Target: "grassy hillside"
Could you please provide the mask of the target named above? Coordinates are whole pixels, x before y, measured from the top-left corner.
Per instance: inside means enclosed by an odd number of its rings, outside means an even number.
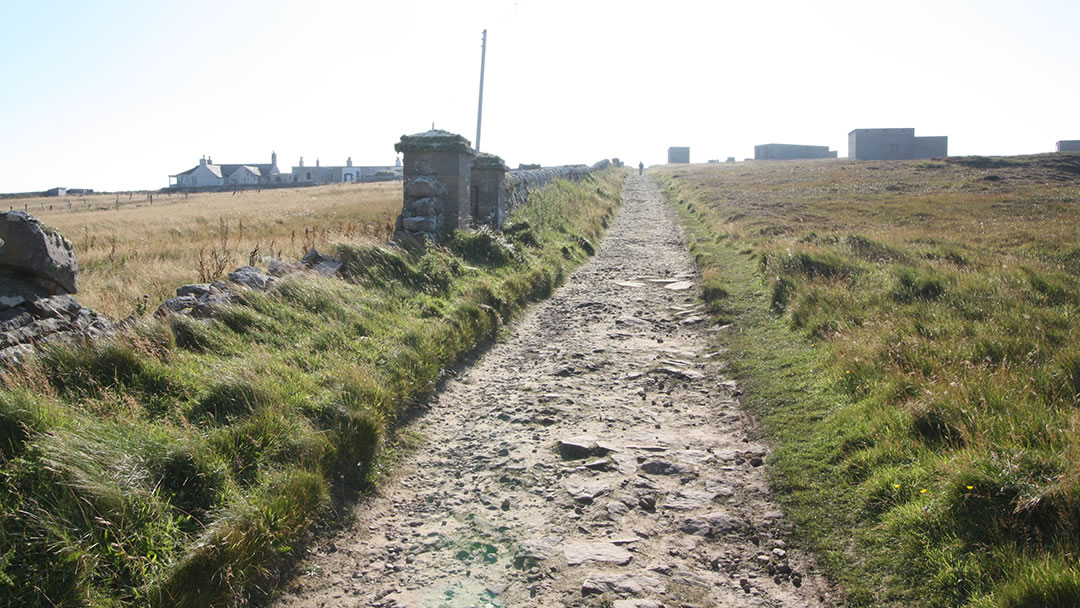
[[[216,275],[214,262],[219,259],[228,272],[252,259],[258,262],[271,257],[299,258],[310,247],[324,248],[337,239],[386,242],[402,204],[400,181],[364,184],[337,184],[317,187],[237,191],[232,193],[155,194],[152,205],[145,194],[95,195],[0,201],[10,206],[27,204],[30,213],[62,232],[74,245],[81,270],[78,299],[84,305],[115,318],[123,318],[147,306],[155,307],[173,294],[178,285],[208,280],[208,276],[200,276],[200,254],[206,271]]]
[[[748,387],[747,400],[778,445],[771,461],[777,491],[797,521],[804,540],[815,547],[853,606],[1076,606],[1080,598],[1080,323],[1080,155],[1042,155],[1010,158],[962,158],[900,162],[804,161],[662,168],[658,172],[691,232],[712,311],[732,326],[720,335]]]
[[[620,172],[611,169],[579,184],[560,182],[536,193],[514,214],[505,233],[458,233],[450,245],[415,258],[375,246],[345,241],[335,247],[348,281],[307,276],[287,278],[271,293],[250,292],[211,322],[180,317],[137,324],[129,334],[90,347],[52,349],[28,368],[0,373],[0,606],[231,606],[264,596],[315,525],[336,503],[366,488],[382,465],[380,445],[404,408],[429,393],[445,367],[460,359],[528,301],[546,296],[572,267],[582,262],[619,204]]]

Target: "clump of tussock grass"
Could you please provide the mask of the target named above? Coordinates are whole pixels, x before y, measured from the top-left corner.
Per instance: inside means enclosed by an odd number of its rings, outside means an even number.
[[[485,226],[473,231],[459,231],[454,234],[450,246],[452,251],[471,264],[490,264],[498,266],[502,266],[521,259],[521,255],[504,235]]]

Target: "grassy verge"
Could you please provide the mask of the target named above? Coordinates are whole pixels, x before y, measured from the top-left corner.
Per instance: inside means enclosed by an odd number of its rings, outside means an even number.
[[[331,492],[361,492],[372,480],[385,431],[409,403],[427,396],[443,370],[493,335],[500,323],[530,301],[547,296],[572,267],[582,262],[619,204],[620,173],[612,169],[577,184],[561,182],[531,194],[529,203],[515,213],[505,233],[457,233],[450,245],[415,258],[367,244],[337,244],[347,281],[306,276],[285,279],[272,293],[250,292],[211,322],[190,319],[146,320],[125,335],[89,347],[53,349],[29,366],[0,376],[0,606],[230,606],[262,598],[315,524],[330,512]]]
[[[770,463],[776,489],[806,543],[814,548],[852,606],[1072,606],[1080,604],[1080,484],[1080,397],[1080,328],[1075,319],[1079,303],[1080,158],[1049,155],[1014,159],[958,159],[899,163],[811,162],[663,169],[660,176],[689,231],[712,311],[732,325],[720,337],[747,389],[747,405],[761,418],[776,447]]]

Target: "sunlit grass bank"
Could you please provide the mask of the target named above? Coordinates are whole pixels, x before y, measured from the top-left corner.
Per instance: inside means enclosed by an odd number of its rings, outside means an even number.
[[[145,317],[130,333],[89,347],[52,349],[30,366],[0,376],[0,606],[229,606],[264,597],[316,524],[330,513],[334,500],[364,490],[380,467],[380,444],[406,406],[430,393],[445,367],[462,358],[526,303],[547,296],[571,268],[585,260],[619,203],[621,173],[612,169],[577,184],[561,182],[531,194],[529,202],[512,216],[507,232],[458,233],[450,245],[416,257],[362,242],[339,242],[335,247],[347,280],[302,276],[287,278],[270,293],[249,292],[211,322],[176,316],[164,321]]]
[[[778,446],[771,463],[776,489],[796,520],[803,539],[814,546],[852,605],[941,606],[1075,606],[1080,598],[1080,323],[1080,155],[1046,155],[1003,159],[970,158],[901,162],[801,161],[665,168],[658,170],[692,234],[696,259],[703,269],[710,307],[732,327],[720,334],[748,388],[747,399]]]

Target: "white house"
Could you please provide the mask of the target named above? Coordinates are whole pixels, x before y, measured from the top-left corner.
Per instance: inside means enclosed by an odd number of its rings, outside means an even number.
[[[276,152],[272,152],[270,164],[214,164],[210,158],[201,158],[199,164],[191,169],[175,175],[170,175],[169,187],[197,187],[235,185],[248,185],[278,183],[283,181],[277,166],[277,157]]]

